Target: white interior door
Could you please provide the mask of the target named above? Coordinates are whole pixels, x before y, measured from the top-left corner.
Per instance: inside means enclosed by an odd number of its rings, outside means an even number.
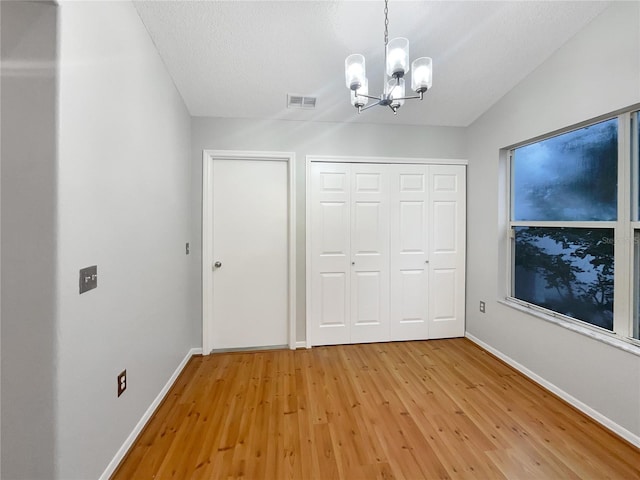
[[[429,338],[448,338],[465,336],[465,282],[466,204],[466,170],[464,166],[454,165],[431,165],[429,169],[429,178],[431,199],[429,253],[430,271],[429,306]]]
[[[346,344],[350,342],[350,328],[349,324],[350,306],[350,164],[312,163],[310,168],[311,216],[310,246],[311,252],[310,279],[312,295],[308,298],[312,341],[314,345]]]
[[[211,265],[212,285],[212,297],[209,344],[214,349],[222,349],[286,345],[288,340],[288,167],[285,161],[230,159],[214,159],[212,167],[212,235],[211,256],[215,265]]]
[[[351,313],[351,343],[389,341],[389,186],[388,165],[378,164],[352,164],[351,169],[351,289],[350,293]]]
[[[428,291],[429,287],[428,226],[428,196],[428,165],[393,165],[391,173],[391,222],[390,226],[391,242],[391,340],[413,340],[429,338],[428,321]]]

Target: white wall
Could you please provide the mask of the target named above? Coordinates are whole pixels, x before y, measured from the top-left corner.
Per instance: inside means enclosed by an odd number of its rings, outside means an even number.
[[[2,2],[2,333],[2,479],[86,479],[99,477],[188,351],[199,342],[199,323],[194,322],[189,299],[189,272],[194,259],[184,253],[191,231],[190,192],[190,117],[132,4],[125,2],[61,2],[60,6],[38,2]],[[78,269],[98,264],[98,288],[82,295],[78,293]],[[129,387],[121,398],[116,397],[116,375],[126,367]]]
[[[297,242],[296,248],[297,262],[296,271],[297,281],[297,341],[305,341],[305,308],[305,155],[322,155],[373,156],[466,159],[465,129],[448,127],[422,127],[401,125],[402,111],[395,119],[399,124],[388,126],[369,124],[232,119],[196,117],[192,119],[192,200],[193,229],[191,236],[194,246],[194,259],[197,263],[191,273],[193,284],[198,285],[193,291],[192,302],[196,309],[196,317],[201,318],[201,269],[200,265],[202,213],[202,150],[207,149],[236,150],[277,151],[295,152],[296,156]],[[429,105],[414,105],[418,108]]]
[[[190,183],[190,116],[131,2],[62,2],[59,8],[60,28],[58,220],[57,281],[58,286],[56,443],[57,479],[85,479],[98,477],[189,350],[199,342],[189,303],[189,270],[195,257],[185,255],[185,243],[191,240]],[[98,289],[78,295],[78,269],[98,264]],[[116,375],[126,368],[128,375],[128,389],[120,398],[116,397]]]
[[[498,303],[504,297],[498,279],[506,269],[502,252],[498,245],[504,243],[505,204],[499,193],[501,188],[498,155],[501,148],[640,102],[640,2],[615,2],[611,6],[473,124],[468,131],[469,168],[468,175],[467,331],[635,435],[640,435],[640,356],[631,354]],[[481,299],[487,301],[486,314],[479,314],[478,304]]]
[[[30,479],[51,478],[55,459],[54,442],[55,431],[54,412],[55,319],[56,197],[57,168],[55,150],[55,102],[56,8],[49,3],[0,2],[2,12],[1,37],[2,74],[1,105],[2,143],[1,201],[2,325],[2,471],[0,475],[3,479]]]

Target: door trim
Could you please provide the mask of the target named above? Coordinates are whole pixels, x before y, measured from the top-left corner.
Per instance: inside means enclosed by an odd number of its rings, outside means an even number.
[[[427,165],[431,164],[444,165],[467,165],[469,160],[463,159],[449,159],[410,157],[386,157],[364,156],[341,156],[319,155],[306,155],[306,161],[307,165],[313,162],[336,163],[367,163],[376,164],[380,163],[387,164],[418,164]]]
[[[211,249],[205,247],[212,244],[213,238],[213,223],[211,219],[213,194],[212,167],[213,160],[225,159],[230,160],[258,160],[287,162],[288,180],[288,214],[287,218],[288,240],[287,250],[288,254],[288,344],[291,349],[296,349],[296,238],[295,164],[295,153],[287,152],[238,151],[232,150],[203,150],[202,177],[202,245],[201,250],[202,260],[201,267],[202,289],[202,336],[203,354],[208,355],[213,348],[209,337],[213,318],[213,281],[212,270],[213,258]]]

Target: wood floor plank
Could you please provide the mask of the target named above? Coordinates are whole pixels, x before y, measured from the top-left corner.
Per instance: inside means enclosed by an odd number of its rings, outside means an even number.
[[[640,452],[556,397],[466,339],[318,347],[312,349],[225,353],[192,358],[111,479],[321,479],[543,479],[625,479],[640,478]]]

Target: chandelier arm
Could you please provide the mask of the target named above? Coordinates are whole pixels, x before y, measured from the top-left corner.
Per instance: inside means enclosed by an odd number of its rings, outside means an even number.
[[[366,106],[366,107],[359,109],[359,111],[364,111],[369,109],[375,106],[376,106],[380,105],[381,101],[381,100],[378,99],[378,101],[372,104]],[[378,98],[376,97],[371,97],[374,98]]]
[[[380,97],[378,96],[373,96],[362,94],[356,93],[356,96],[369,98],[370,99],[380,100]]]
[[[420,95],[416,95],[418,96],[413,96],[397,98],[393,98],[394,101],[414,99],[418,99],[422,100],[424,96]]]

